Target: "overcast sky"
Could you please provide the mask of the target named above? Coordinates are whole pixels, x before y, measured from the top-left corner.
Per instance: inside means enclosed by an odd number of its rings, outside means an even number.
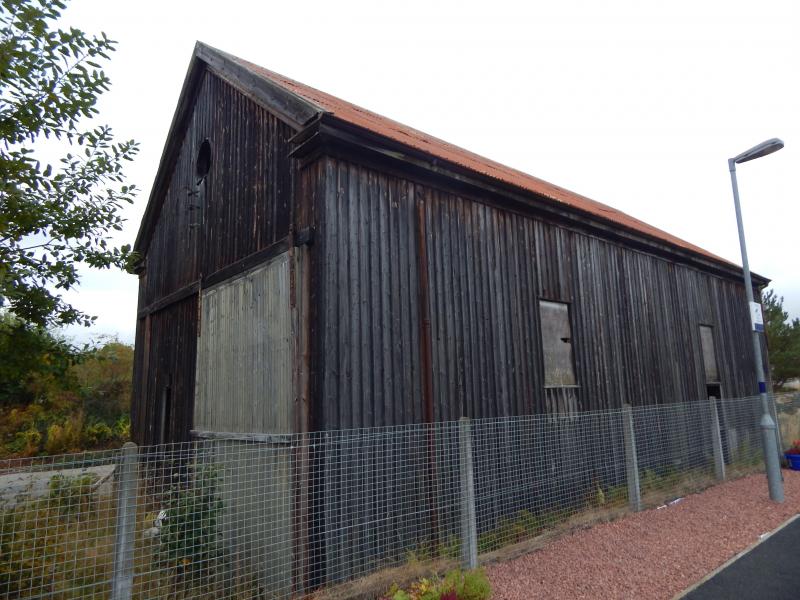
[[[199,40],[483,155],[615,207],[741,265],[727,159],[770,137],[782,137],[787,147],[774,155],[739,166],[738,174],[752,269],[770,278],[792,316],[800,316],[798,168],[800,162],[800,3],[795,1],[545,2],[326,1],[238,2],[73,0],[64,22],[90,32],[104,31],[120,44],[107,69],[113,86],[100,102],[101,119],[113,126],[119,139],[133,137],[141,143],[141,153],[127,174],[141,189],[137,203],[126,212],[128,222],[120,243],[134,241],[195,41]],[[95,329],[69,329],[68,334],[82,341],[101,332],[134,341],[137,278],[123,273],[85,271],[82,286],[67,297],[80,308],[99,317]]]

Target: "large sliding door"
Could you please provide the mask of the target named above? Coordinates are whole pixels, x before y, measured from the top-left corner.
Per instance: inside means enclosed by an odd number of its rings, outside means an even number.
[[[201,321],[198,345],[194,428],[196,437],[211,439],[204,447],[209,451],[223,508],[222,519],[226,550],[232,559],[231,565],[238,577],[251,577],[277,597],[290,591],[294,540],[291,524],[293,492],[291,432],[293,420],[293,365],[292,309],[290,303],[291,255],[287,252],[259,267],[201,292]]]

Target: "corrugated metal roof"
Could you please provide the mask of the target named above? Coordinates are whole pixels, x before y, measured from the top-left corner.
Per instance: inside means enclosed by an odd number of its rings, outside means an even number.
[[[255,74],[268,80],[297,95],[318,107],[320,111],[329,113],[346,122],[428,154],[478,173],[620,225],[624,227],[727,264],[731,263],[701,248],[614,208],[525,173],[486,158],[321,91],[234,56],[226,55]]]

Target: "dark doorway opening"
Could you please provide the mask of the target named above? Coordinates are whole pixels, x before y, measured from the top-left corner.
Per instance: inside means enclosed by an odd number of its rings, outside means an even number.
[[[716,384],[706,383],[706,397],[709,398],[721,399],[721,388],[720,384]]]
[[[161,396],[161,405],[159,441],[160,444],[165,444],[170,442],[171,408],[171,386],[168,384],[163,388]]]

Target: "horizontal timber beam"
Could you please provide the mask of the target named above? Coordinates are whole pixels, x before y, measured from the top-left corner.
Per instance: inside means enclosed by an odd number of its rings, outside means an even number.
[[[198,293],[202,289],[207,288],[232,278],[257,266],[287,251],[294,245],[309,243],[313,235],[312,231],[304,231],[295,236],[287,236],[276,242],[233,263],[197,280],[155,301],[138,311],[137,315],[139,319],[155,313]]]
[[[242,441],[271,444],[286,445],[292,444],[294,434],[251,433],[216,432],[197,430],[190,430],[191,436],[197,439],[222,440]]]
[[[202,277],[202,288],[210,287],[227,280],[253,268],[289,250],[293,244],[293,236],[287,236],[270,245],[220,269],[207,276]]]
[[[175,291],[159,299],[143,308],[138,311],[137,315],[139,319],[145,318],[147,316],[164,309],[189,297],[198,293],[200,288],[199,281],[194,282]]]

